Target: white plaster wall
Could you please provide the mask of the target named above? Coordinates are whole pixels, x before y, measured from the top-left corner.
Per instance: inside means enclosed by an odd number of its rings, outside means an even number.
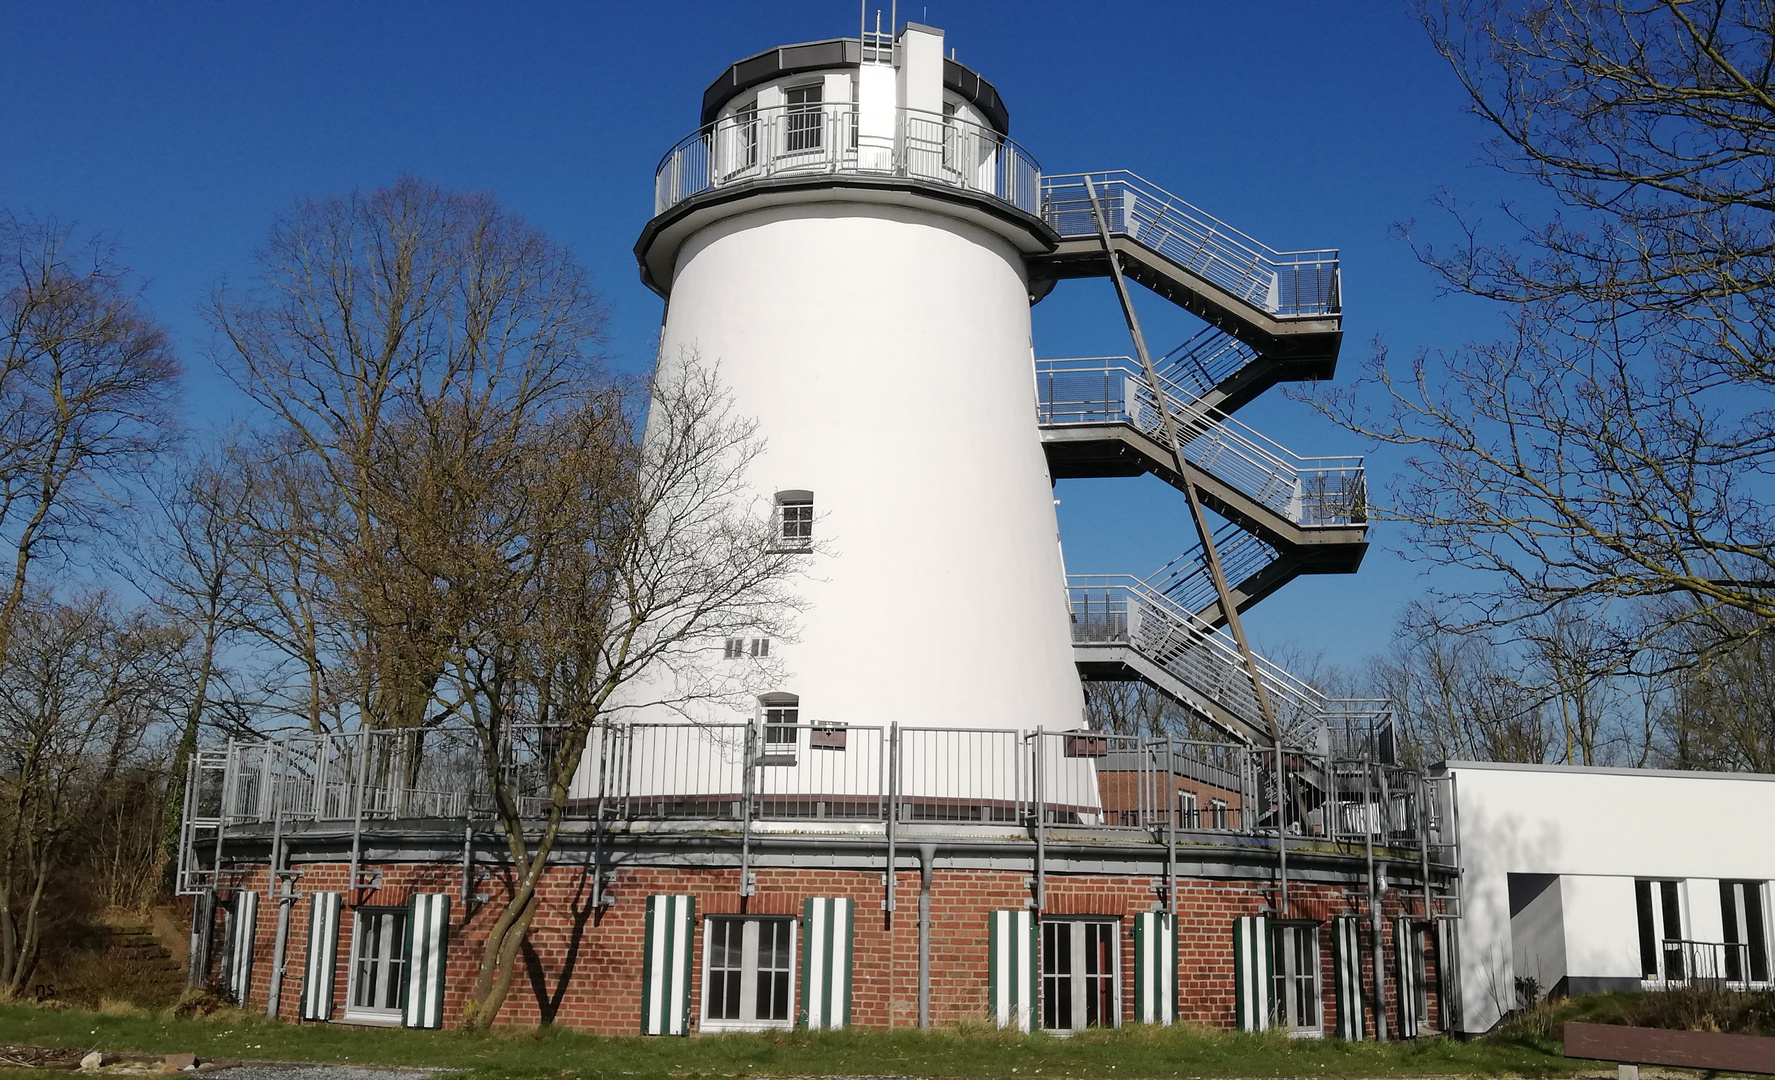
[[[1051,485],[1035,425],[1028,294],[1021,257],[998,237],[940,214],[907,207],[822,202],[757,211],[722,221],[692,238],[682,251],[662,338],[662,365],[691,353],[718,367],[739,413],[756,418],[767,447],[749,474],[763,514],[778,489],[812,490],[819,546],[798,586],[806,602],[797,640],[772,644],[782,678],[755,691],[797,693],[802,722],[1048,730],[1081,728],[1084,700],[1073,662]],[[1012,757],[993,748],[979,760],[934,762],[997,790]],[[724,723],[750,719],[750,708],[707,706],[691,718]],[[632,720],[676,722],[683,713],[659,706],[628,709]],[[710,642],[708,664],[723,665],[718,642]],[[655,696],[643,687],[630,700]]]
[[[1561,879],[1564,914],[1564,932],[1567,974],[1574,977],[1593,978],[1638,978],[1640,974],[1637,916],[1633,877],[1567,875]]]
[[[1718,878],[1689,877],[1684,883],[1684,911],[1685,921],[1684,936],[1693,940],[1715,942],[1724,941],[1724,929]]]
[[[1775,776],[1451,762],[1445,766],[1455,777],[1463,877],[1463,915],[1457,929],[1463,1026],[1469,1031],[1487,1031],[1499,1017],[1499,997],[1492,989],[1513,985],[1507,881],[1508,872],[1619,879],[1613,884],[1582,882],[1561,890],[1568,924],[1568,965],[1571,974],[1588,974],[1578,964],[1638,974],[1632,894],[1633,878],[1770,880],[1775,877],[1775,845],[1757,839],[1764,823],[1775,819]],[[1621,952],[1633,959],[1625,969],[1616,966]],[[1577,914],[1580,898],[1595,914]]]

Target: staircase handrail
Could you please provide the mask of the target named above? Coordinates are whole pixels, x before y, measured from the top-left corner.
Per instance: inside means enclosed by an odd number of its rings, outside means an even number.
[[[1275,317],[1323,317],[1341,312],[1338,249],[1279,251],[1230,226],[1197,207],[1127,170],[1111,170],[1046,176],[1042,180],[1043,218],[1064,238],[1097,235],[1084,180],[1089,177],[1110,217],[1109,232],[1126,236]]]
[[[1164,619],[1201,646],[1222,665],[1249,686],[1244,659],[1231,641],[1200,617],[1172,601],[1132,575],[1121,574],[1099,575],[1073,574],[1067,577],[1069,606],[1076,607],[1075,594],[1085,590],[1103,590],[1107,602],[1109,592],[1120,593],[1135,605]],[[1325,695],[1259,654],[1256,660],[1266,688],[1282,714],[1292,719],[1285,724],[1284,736],[1296,742],[1316,729],[1325,707]],[[1255,730],[1262,730],[1264,725],[1253,700],[1243,705],[1221,698],[1216,702],[1242,719]],[[1126,644],[1137,649],[1139,644],[1133,633],[1124,630]],[[1171,664],[1157,657],[1160,666],[1176,673]]]
[[[1335,527],[1366,520],[1364,500],[1355,497],[1341,502],[1324,497],[1333,476],[1338,493],[1361,493],[1364,467],[1361,455],[1303,457],[1229,416],[1190,405],[1186,393],[1164,377],[1158,378],[1178,430],[1185,435],[1184,456],[1199,467],[1237,487],[1288,520],[1304,527]],[[1151,436],[1159,435],[1163,423],[1155,416],[1130,415],[1126,393],[1131,390],[1142,414],[1157,411],[1141,368],[1126,356],[1037,360],[1038,420],[1045,425],[1126,423]],[[1056,402],[1051,379],[1068,375],[1100,375],[1106,386],[1098,401]],[[1111,393],[1110,381],[1117,375],[1125,380],[1122,394]],[[1305,483],[1308,476],[1317,477],[1319,492],[1309,492]]]

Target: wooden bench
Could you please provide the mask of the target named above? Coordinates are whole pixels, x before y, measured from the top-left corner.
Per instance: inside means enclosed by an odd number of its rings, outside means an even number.
[[[1723,1072],[1775,1075],[1775,1037],[1727,1034],[1602,1024],[1569,1022],[1563,1025],[1564,1052],[1567,1057],[1618,1062],[1622,1080],[1637,1080],[1639,1065],[1660,1065]]]

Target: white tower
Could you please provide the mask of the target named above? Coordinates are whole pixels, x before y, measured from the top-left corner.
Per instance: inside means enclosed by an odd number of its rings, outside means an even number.
[[[715,364],[740,413],[756,418],[768,448],[749,474],[794,539],[810,511],[820,553],[809,554],[798,640],[772,644],[785,675],[769,692],[797,702],[802,722],[1049,730],[1082,727],[1082,695],[1073,656],[1050,476],[1037,430],[1026,254],[1042,251],[1037,166],[1005,137],[1006,113],[991,85],[943,55],[942,31],[909,23],[896,40],[866,37],[778,48],[736,63],[704,94],[703,128],[669,153],[661,168],[654,217],[635,248],[648,284],[668,299],[659,355],[666,366],[689,354]]]

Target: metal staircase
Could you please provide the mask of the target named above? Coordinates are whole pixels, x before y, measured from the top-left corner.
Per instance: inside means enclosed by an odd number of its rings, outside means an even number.
[[[1143,680],[1227,732],[1247,741],[1312,747],[1326,742],[1337,723],[1322,694],[1251,651],[1236,615],[1302,573],[1354,572],[1366,551],[1367,501],[1361,458],[1302,458],[1228,416],[1276,382],[1331,376],[1341,341],[1339,257],[1335,250],[1277,252],[1130,172],[1104,172],[1042,178],[1042,214],[1061,239],[1054,252],[1031,260],[1032,295],[1039,298],[1060,278],[1109,276],[1118,293],[1138,356],[1037,361],[1038,427],[1054,479],[1152,474],[1186,493],[1198,534],[1196,546],[1143,581],[1128,576],[1068,578],[1076,661],[1084,679]],[[1209,326],[1163,356],[1151,358],[1125,281],[1133,280],[1204,320]],[[1218,529],[1202,514],[1204,506],[1226,520]]]
[[[1067,582],[1076,663],[1086,680],[1145,681],[1218,727],[1243,741],[1266,744],[1271,740],[1242,657],[1228,637],[1142,580],[1122,575],[1069,575]],[[1325,695],[1260,656],[1259,667],[1286,744],[1299,746],[1317,743],[1327,709]]]
[[[1272,249],[1131,172],[1113,171],[1042,177],[1042,217],[1062,238],[1055,251],[1032,261],[1032,288],[1039,297],[1058,279],[1109,275],[1109,258],[1100,239],[1086,180],[1090,181],[1107,216],[1110,243],[1127,276],[1253,348],[1275,370],[1271,381],[1330,377],[1341,342],[1341,294],[1338,257],[1336,250],[1282,252]]]
[[[1191,483],[1206,504],[1238,528],[1217,538],[1216,548],[1232,543],[1238,550],[1227,568],[1228,584],[1237,584],[1235,604],[1242,611],[1299,574],[1353,572],[1366,552],[1366,486],[1361,457],[1301,457],[1234,420],[1204,410],[1190,400],[1189,389],[1162,375],[1159,384],[1180,436],[1190,475],[1181,477],[1164,439],[1159,407],[1135,360],[1123,357],[1037,361],[1038,423],[1052,474],[1056,479],[1138,475],[1148,471],[1176,487]],[[1179,599],[1187,609],[1217,625],[1225,619],[1205,573],[1197,581],[1208,593]],[[1159,574],[1177,574],[1177,560]]]

